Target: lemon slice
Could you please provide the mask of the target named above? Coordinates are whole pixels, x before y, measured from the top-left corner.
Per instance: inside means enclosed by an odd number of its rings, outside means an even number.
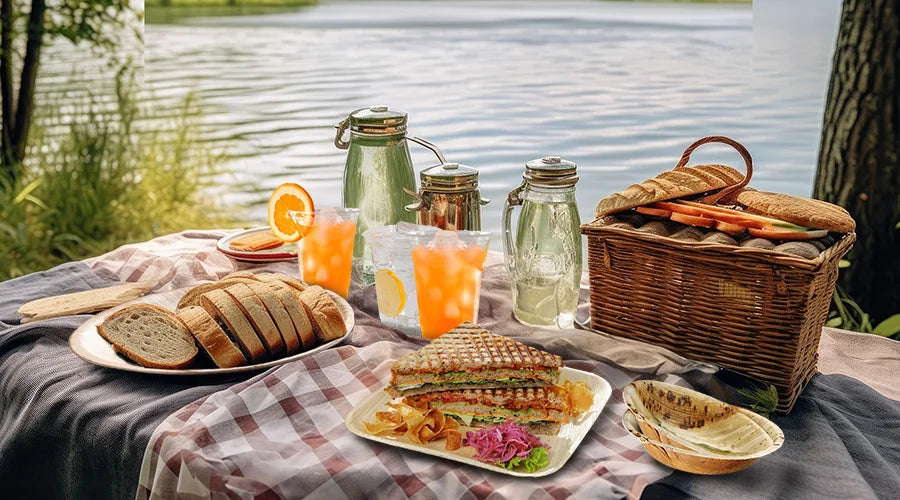
[[[378,308],[380,313],[386,317],[393,318],[400,314],[405,307],[406,295],[403,283],[391,270],[380,270],[375,273],[375,283]]]

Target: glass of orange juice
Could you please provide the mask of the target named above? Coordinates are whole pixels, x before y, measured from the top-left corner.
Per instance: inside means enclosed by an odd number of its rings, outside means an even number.
[[[288,213],[300,229],[302,237],[298,244],[298,256],[301,279],[307,283],[318,285],[347,298],[351,280],[352,260],[356,225],[360,210],[353,208],[326,208],[309,212],[292,211]]]
[[[478,231],[440,231],[433,235],[413,235],[412,257],[414,268],[420,324],[423,338],[435,339],[466,321],[477,323],[481,277],[491,233]]]

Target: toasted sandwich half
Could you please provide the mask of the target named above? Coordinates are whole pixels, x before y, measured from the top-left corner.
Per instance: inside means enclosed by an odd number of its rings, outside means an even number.
[[[446,415],[454,418],[464,425],[474,427],[484,427],[502,423],[511,419],[537,433],[554,435],[558,433],[562,424],[567,423],[570,419],[568,404],[555,385],[550,387],[527,387],[492,389],[472,389],[435,392],[405,397],[404,403],[421,408],[436,408]]]
[[[533,387],[555,385],[559,379],[562,362],[561,357],[544,352],[503,336],[497,335],[470,323],[464,323],[455,329],[434,340],[426,346],[395,361],[391,367],[392,376],[391,383],[386,390],[394,397],[415,395],[437,391],[515,387]]]

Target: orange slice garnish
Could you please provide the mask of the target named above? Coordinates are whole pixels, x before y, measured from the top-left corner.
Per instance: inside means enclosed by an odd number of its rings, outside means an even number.
[[[314,211],[313,201],[308,192],[300,186],[294,183],[286,183],[277,187],[270,198],[268,206],[268,222],[273,233],[283,241],[294,242],[302,238],[305,228],[297,224],[290,215],[290,211],[310,212]]]

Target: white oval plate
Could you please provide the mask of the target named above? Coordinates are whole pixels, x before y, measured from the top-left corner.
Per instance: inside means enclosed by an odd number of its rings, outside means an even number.
[[[565,378],[573,382],[586,382],[594,392],[594,399],[591,408],[577,419],[561,426],[559,434],[555,436],[539,435],[542,441],[550,446],[548,466],[533,473],[510,470],[474,459],[475,449],[471,447],[463,447],[455,451],[445,451],[445,440],[432,441],[426,445],[419,445],[408,440],[404,437],[385,434],[378,436],[368,433],[363,425],[365,421],[374,421],[375,412],[390,409],[385,405],[392,400],[391,396],[383,390],[379,390],[368,396],[351,410],[345,419],[345,424],[350,431],[361,437],[388,445],[403,448],[505,474],[521,477],[540,477],[552,474],[562,468],[578,447],[599,416],[611,395],[611,387],[607,381],[595,374],[563,366],[561,370],[561,380]],[[462,427],[463,435],[471,428]]]
[[[135,372],[168,375],[191,375],[222,374],[261,370],[287,363],[324,350],[340,343],[346,336],[331,341],[309,350],[294,355],[257,364],[228,368],[208,368],[164,369],[143,367],[118,355],[107,341],[101,337],[97,330],[97,325],[114,312],[135,303],[150,303],[174,310],[179,300],[189,288],[165,292],[145,296],[97,314],[79,327],[70,337],[69,344],[73,352],[86,361],[101,366]],[[346,300],[331,291],[327,291],[334,300],[344,320],[348,336],[355,324],[353,309]]]
[[[265,231],[270,231],[269,227],[260,227],[247,230],[219,239],[217,243],[217,250],[234,259],[249,262],[261,263],[268,262],[293,261],[297,260],[298,251],[297,244],[293,242],[288,242],[278,247],[274,248],[256,251],[243,251],[235,250],[230,247],[231,242],[248,234]]]

